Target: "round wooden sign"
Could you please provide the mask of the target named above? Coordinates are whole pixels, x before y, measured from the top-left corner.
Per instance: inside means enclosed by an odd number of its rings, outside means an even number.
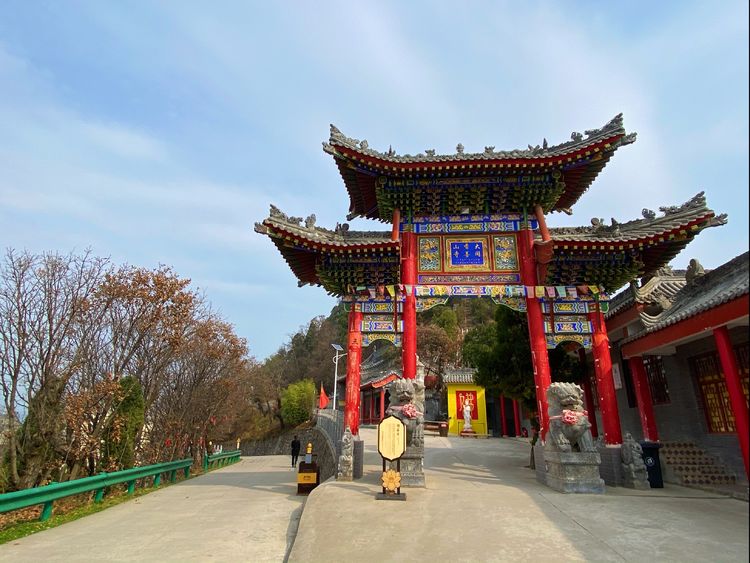
[[[404,454],[406,447],[406,428],[403,422],[395,416],[390,415],[383,419],[378,426],[378,452],[385,460],[392,461],[396,460]]]

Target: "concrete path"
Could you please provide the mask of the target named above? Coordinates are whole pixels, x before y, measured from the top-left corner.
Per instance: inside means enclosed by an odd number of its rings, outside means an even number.
[[[81,519],[0,546],[0,561],[63,561],[67,562],[88,561],[283,561],[294,538],[305,497],[296,497],[296,473],[289,468],[289,456],[248,457],[235,464],[196,478],[174,485]]]
[[[456,438],[427,437],[426,469],[427,489],[403,489],[407,494],[406,502],[374,500],[379,488],[380,461],[375,450],[376,431],[364,428],[360,433],[365,440],[365,478],[352,483],[325,482],[308,497],[289,562],[386,561],[622,561],[748,561],[748,503],[678,486],[642,491],[608,487],[605,495],[563,495],[537,483],[533,472],[528,469],[529,444],[511,439],[472,440]]]
[[[351,483],[327,481],[306,498],[296,496],[295,473],[288,468],[288,456],[244,458],[240,463],[130,501],[85,518],[0,546],[0,561],[286,561],[298,562],[441,561],[702,561],[723,562],[748,561],[748,503],[677,486],[643,492],[609,487],[605,495],[563,495],[536,483],[533,472],[523,467],[528,463],[529,444],[511,439],[475,440],[427,437],[427,489],[405,489],[407,502],[375,501],[381,464],[375,448],[375,430],[362,429],[366,445],[364,479]]]

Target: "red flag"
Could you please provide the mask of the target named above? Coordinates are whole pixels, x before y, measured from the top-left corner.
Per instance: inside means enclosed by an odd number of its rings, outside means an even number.
[[[329,400],[324,390],[323,385],[321,382],[321,387],[319,399],[319,409],[324,409],[328,406]]]

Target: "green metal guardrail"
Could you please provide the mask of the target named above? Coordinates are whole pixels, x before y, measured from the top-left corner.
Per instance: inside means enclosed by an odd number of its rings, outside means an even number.
[[[97,475],[60,483],[54,483],[47,485],[8,493],[0,494],[0,513],[7,512],[40,504],[44,505],[39,521],[46,521],[52,514],[53,501],[70,496],[92,491],[96,491],[94,498],[95,503],[102,502],[105,488],[122,483],[127,483],[127,493],[131,496],[134,492],[136,480],[154,476],[153,487],[160,486],[162,473],[169,473],[170,482],[175,482],[177,470],[183,469],[185,478],[189,476],[193,458],[187,458],[153,465],[133,468],[111,473],[101,473]]]
[[[240,449],[204,456],[203,465],[203,470],[207,471],[211,465],[216,464],[220,467],[229,464],[234,463],[240,460],[241,451]]]

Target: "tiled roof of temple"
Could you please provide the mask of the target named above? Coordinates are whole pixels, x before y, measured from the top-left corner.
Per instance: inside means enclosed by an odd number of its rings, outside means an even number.
[[[646,328],[642,331],[623,340],[622,345],[709,310],[747,294],[750,276],[749,265],[749,254],[746,252],[716,269],[701,275],[697,275],[682,288],[674,297],[671,307],[655,317],[641,312],[641,318]]]
[[[337,146],[349,148],[363,155],[372,156],[396,164],[422,163],[431,165],[438,162],[455,163],[478,160],[492,161],[506,159],[548,159],[565,155],[589,148],[604,140],[620,137],[620,145],[635,142],[636,133],[627,136],[624,128],[622,114],[619,114],[601,128],[584,131],[586,136],[576,132],[571,133],[571,140],[560,144],[549,146],[544,138],[542,145],[530,146],[526,149],[497,150],[492,146],[485,147],[482,152],[472,153],[465,152],[463,145],[459,143],[456,148],[457,153],[436,155],[434,150],[429,149],[415,155],[408,154],[400,155],[391,149],[384,153],[371,148],[366,140],[360,140],[348,137],[332,124],[329,143],[324,143],[324,150],[330,154],[335,154]]]
[[[361,385],[365,385],[373,381],[376,381],[386,377],[391,374],[396,374],[400,379],[402,372],[402,368],[401,349],[393,346],[378,346],[376,342],[374,351],[361,363],[360,371]]]
[[[311,215],[302,223],[302,218],[288,216],[272,205],[269,217],[262,222],[255,224],[255,231],[270,237],[298,280],[298,285],[322,285],[329,293],[340,296],[345,295],[347,286],[399,283],[399,242],[390,240],[391,232],[370,232],[350,231],[347,224],[337,226],[334,231],[315,226],[315,216]]]
[[[612,291],[638,277],[651,275],[667,264],[704,228],[726,224],[726,215],[717,215],[707,207],[702,191],[682,206],[660,207],[661,217],[649,210],[643,210],[643,219],[608,225],[597,219],[589,227],[551,228],[554,252],[547,268],[545,283],[552,285],[570,285],[582,283],[597,283]],[[300,284],[323,285],[328,292],[340,296],[346,294],[346,286],[389,284],[399,283],[399,242],[391,240],[391,231],[350,231],[346,223],[331,230],[316,226],[314,214],[304,220],[300,217],[290,217],[272,205],[269,217],[255,226],[256,232],[269,236],[291,268]]]
[[[575,227],[549,228],[553,239],[567,242],[604,243],[627,243],[660,236],[673,231],[684,230],[687,226],[700,225],[708,221],[703,227],[722,225],[726,223],[726,214],[716,216],[714,211],[708,208],[704,192],[700,192],[685,203],[679,206],[660,207],[661,216],[657,217],[656,212],[644,208],[642,212],[643,218],[621,223],[613,218],[610,225],[606,225],[603,219],[595,218],[591,220],[591,226]]]
[[[607,291],[614,291],[635,278],[651,275],[671,261],[700,232],[705,228],[727,224],[727,214],[718,215],[706,205],[705,193],[701,192],[681,206],[660,207],[661,216],[657,217],[655,212],[644,208],[642,219],[622,223],[612,220],[612,225],[605,225],[602,219],[592,219],[592,226],[582,227],[551,228],[550,232],[553,242],[554,254],[548,266],[546,282],[553,285],[593,279],[606,287]],[[594,259],[598,253],[600,258]]]
[[[636,133],[626,134],[621,113],[600,128],[588,130],[583,133],[572,132],[570,141],[549,146],[546,139],[539,145],[517,150],[496,151],[494,146],[486,146],[482,152],[466,152],[460,142],[453,154],[438,155],[432,148],[415,155],[399,155],[391,148],[386,153],[371,149],[367,141],[349,138],[331,124],[329,143],[323,143],[324,151],[334,156],[350,197],[350,218],[361,216],[390,222],[394,206],[401,209],[402,213],[427,214],[458,213],[461,208],[469,208],[471,213],[480,213],[487,210],[519,212],[537,203],[549,210],[567,210],[581,197],[618,147],[634,142]]]
[[[443,381],[447,384],[474,384],[474,374],[476,373],[476,369],[472,368],[448,368],[443,375]]]
[[[278,232],[284,232],[302,239],[310,243],[330,248],[343,247],[350,249],[357,246],[393,246],[398,249],[398,241],[391,241],[391,231],[349,231],[349,224],[338,225],[332,230],[314,225],[316,220],[314,213],[303,220],[301,217],[288,216],[275,206],[271,204],[269,217],[261,223],[255,223],[255,231],[261,234],[270,234],[269,229]]]
[[[643,279],[640,287],[634,282],[625,290],[613,297],[609,303],[609,312],[605,315],[608,319],[628,309],[635,304],[650,305],[659,305],[663,310],[669,307],[673,298],[686,285],[685,270],[673,270],[669,265],[658,270],[654,275]]]

